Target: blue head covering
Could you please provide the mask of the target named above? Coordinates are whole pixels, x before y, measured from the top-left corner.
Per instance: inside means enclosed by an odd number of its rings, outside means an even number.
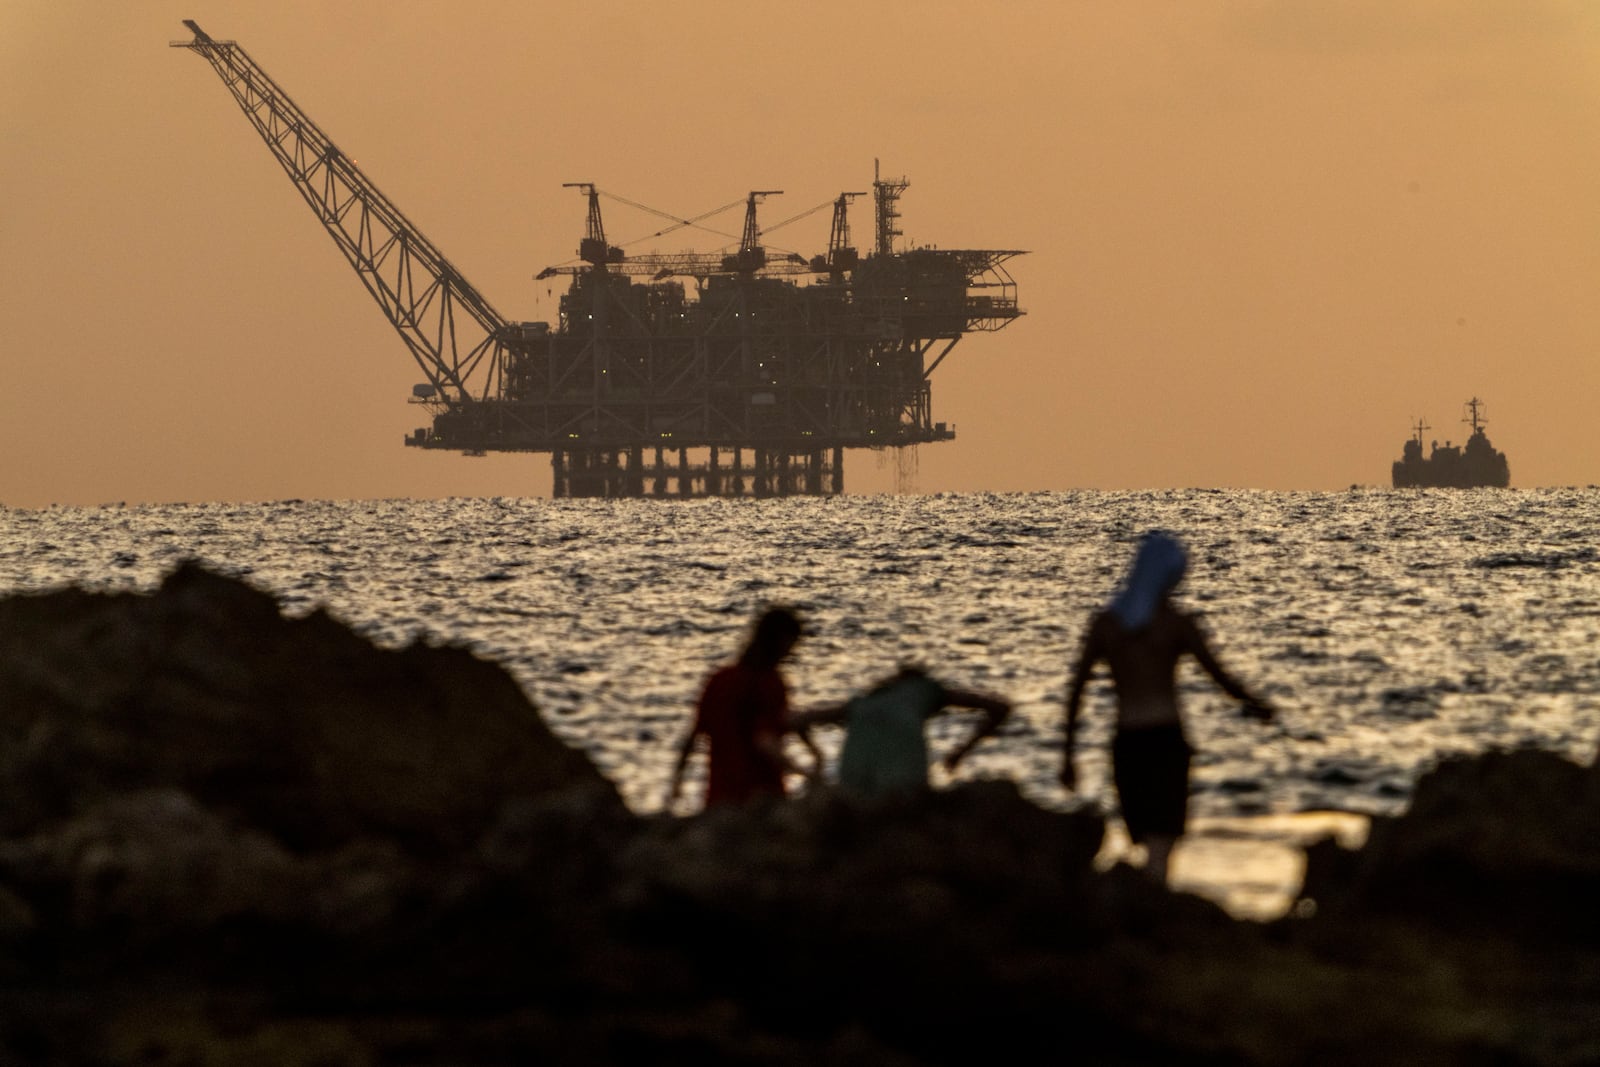
[[[1106,609],[1126,630],[1137,631],[1149,624],[1162,600],[1179,584],[1185,573],[1187,565],[1187,554],[1181,543],[1172,535],[1160,530],[1152,530],[1143,536],[1133,562],[1121,588]]]

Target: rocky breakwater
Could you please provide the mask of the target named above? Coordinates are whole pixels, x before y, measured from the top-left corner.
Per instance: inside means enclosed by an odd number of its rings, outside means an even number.
[[[682,819],[633,816],[588,761],[556,741],[504,671],[455,648],[376,649],[325,615],[286,620],[268,595],[196,567],[182,567],[153,595],[96,595],[72,590],[0,601],[0,1063],[209,1065],[631,1063],[886,1064],[982,1062],[1201,1063],[1584,1063],[1600,1059],[1600,942],[1590,910],[1599,890],[1600,794],[1595,771],[1533,752],[1447,765],[1419,787],[1415,813],[1377,827],[1363,852],[1313,849],[1304,908],[1278,924],[1239,923],[1201,899],[1166,892],[1128,869],[1094,870],[1103,827],[1095,816],[1041,811],[1005,782],[978,782],[901,804],[866,806],[825,790],[795,801]]]

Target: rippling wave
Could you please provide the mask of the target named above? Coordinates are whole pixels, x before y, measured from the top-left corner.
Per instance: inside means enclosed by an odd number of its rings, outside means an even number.
[[[329,501],[0,510],[0,589],[19,593],[73,584],[100,589],[151,588],[182,558],[196,558],[272,591],[292,613],[324,608],[383,645],[429,640],[462,644],[509,667],[562,735],[588,751],[638,809],[654,808],[702,676],[736,650],[751,615],[767,602],[797,605],[810,630],[788,672],[797,706],[840,700],[905,661],[919,661],[950,684],[999,692],[1019,705],[1004,735],[975,752],[962,775],[1011,775],[1039,802],[1059,805],[1060,706],[1068,665],[1090,612],[1108,597],[1140,532],[1155,525],[1177,531],[1191,546],[1191,571],[1179,598],[1201,615],[1225,664],[1280,705],[1283,721],[1267,728],[1246,720],[1196,671],[1182,678],[1191,736],[1200,750],[1193,781],[1195,814],[1212,818],[1328,810],[1386,814],[1401,808],[1418,773],[1446,754],[1535,745],[1592,758],[1600,730],[1600,494],[1592,490],[1287,493],[1188,490],[725,501],[555,501],[531,499]],[[1091,691],[1080,766],[1084,796],[1105,799],[1109,698],[1104,681]],[[935,749],[964,728],[936,722]]]

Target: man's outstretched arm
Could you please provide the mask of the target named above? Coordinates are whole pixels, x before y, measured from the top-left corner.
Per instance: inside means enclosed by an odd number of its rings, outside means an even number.
[[[1241,702],[1244,715],[1270,722],[1275,717],[1275,709],[1223,668],[1211,650],[1203,632],[1197,622],[1186,617],[1186,644],[1198,663],[1229,696]]]
[[[947,771],[953,771],[966,756],[979,742],[995,733],[1011,714],[1012,707],[1009,702],[1001,698],[965,690],[946,690],[944,704],[949,707],[967,708],[984,711],[985,718],[962,745],[947,756],[943,762]]]

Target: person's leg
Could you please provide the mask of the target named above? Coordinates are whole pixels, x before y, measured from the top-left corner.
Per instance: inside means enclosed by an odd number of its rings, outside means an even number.
[[[1174,727],[1120,731],[1113,739],[1113,777],[1117,788],[1123,817],[1133,841],[1143,845],[1146,853],[1145,872],[1161,883],[1166,883],[1172,850],[1186,825],[1188,776],[1191,752],[1180,728]]]
[[[1146,873],[1159,882],[1166,884],[1171,854],[1176,842],[1176,837],[1164,834],[1152,834],[1147,835],[1145,843],[1147,858],[1145,869]]]

